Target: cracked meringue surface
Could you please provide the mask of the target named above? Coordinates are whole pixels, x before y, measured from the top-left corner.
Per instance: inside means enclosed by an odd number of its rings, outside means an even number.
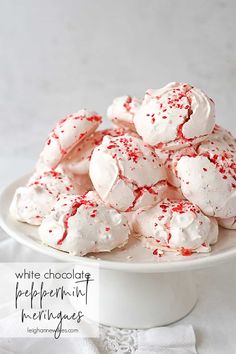
[[[178,188],[179,188],[181,184],[177,172],[177,168],[176,170],[179,160],[184,156],[188,156],[193,157],[197,156],[197,153],[195,148],[191,146],[190,147],[186,147],[179,150],[161,150],[155,149],[156,153],[161,160],[166,169],[168,183],[172,186]]]
[[[71,179],[67,176],[59,172],[51,170],[40,175],[36,174],[31,177],[28,182],[26,186],[19,187],[16,191],[13,198],[10,208],[10,212],[15,219],[19,221],[25,222],[32,225],[40,225],[43,219],[49,212],[60,194],[76,194],[77,192],[76,187],[72,183]]]
[[[39,234],[41,238],[42,242],[50,246],[70,253],[70,254],[82,256],[92,252],[107,252],[117,247],[122,247],[127,243],[130,232],[126,217],[112,208],[108,208],[104,204],[99,202],[99,199],[95,192],[90,192],[83,196],[73,195],[75,196],[61,195],[54,205],[52,209],[44,219],[39,229]]]
[[[235,174],[235,170],[230,168],[232,160],[223,154],[214,157],[210,157],[202,155],[194,157],[183,156],[177,164],[177,172],[181,182],[181,188],[185,197],[193,203],[199,206],[206,215],[224,218],[228,218],[236,215],[236,189],[235,180],[232,174]]]
[[[196,156],[183,156],[178,162],[176,168],[177,175],[180,181],[181,188],[184,195],[187,199],[199,206],[206,215],[214,216],[225,219],[236,216],[236,163],[235,140],[227,131],[222,128],[216,127],[211,135],[206,140],[196,147]]]
[[[54,129],[50,133],[48,138],[40,155],[40,157],[36,167],[39,172],[43,170],[52,169],[56,168],[58,165],[74,147],[77,144],[83,140],[87,136],[97,129],[103,119],[95,112],[90,111],[82,109],[76,113],[70,114],[58,121]]]
[[[61,164],[60,164],[65,171],[77,175],[84,175],[89,173],[89,166],[92,153],[95,147],[101,144],[104,136],[108,135],[113,137],[120,136],[125,134],[125,130],[121,128],[115,129],[108,129],[94,132],[94,133],[88,136],[80,143],[75,146],[75,147],[62,162]]]
[[[223,128],[216,125],[212,133],[202,142],[195,145],[178,150],[160,150],[156,149],[156,152],[162,161],[167,170],[168,183],[177,188],[181,188],[184,197],[201,208],[206,215],[222,218],[229,218],[236,215],[236,207],[235,203],[236,187],[236,145],[235,140],[232,135]]]
[[[210,218],[204,215],[199,208],[195,206],[187,200],[175,200],[165,199],[152,208],[147,210],[140,210],[135,213],[133,217],[132,224],[135,232],[147,239],[146,241],[155,248],[161,245],[168,248],[182,251],[182,249],[186,249],[190,252],[206,252],[210,251],[209,246],[217,241],[218,235],[218,226],[216,221],[214,218]]]
[[[206,152],[210,150],[216,152],[214,153],[225,151],[229,151],[232,155],[236,156],[236,140],[231,133],[222,127],[218,125],[215,125],[213,132],[197,147],[197,152],[202,153]]]
[[[91,157],[89,174],[95,189],[101,198],[106,204],[111,206],[120,211],[131,211],[146,206],[152,206],[162,199],[163,193],[167,187],[165,169],[152,148],[144,144],[141,139],[125,134],[124,136],[118,137],[113,137],[105,136],[101,145],[95,148]]]
[[[215,112],[214,103],[203,91],[186,83],[173,82],[160,89],[147,91],[142,101],[132,96],[118,96],[108,108],[107,116],[118,128],[96,131],[103,119],[96,112],[84,110],[68,115],[59,121],[50,133],[36,166],[36,170],[25,186],[17,188],[9,210],[16,220],[34,225],[40,225],[39,230],[42,242],[50,246],[69,253],[82,256],[92,252],[110,251],[126,244],[131,232],[139,234],[144,247],[151,248],[154,254],[160,256],[166,251],[173,251],[187,256],[195,252],[209,252],[211,244],[216,243],[218,236],[218,225],[228,229],[236,229],[236,141],[230,132],[215,123]]]

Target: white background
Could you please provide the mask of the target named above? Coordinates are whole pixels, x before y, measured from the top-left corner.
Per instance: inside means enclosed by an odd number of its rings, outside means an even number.
[[[4,184],[32,168],[48,131],[59,117],[84,107],[94,109],[103,114],[114,96],[125,94],[142,95],[148,87],[157,88],[170,81],[185,81],[203,88],[216,102],[217,120],[227,128],[236,131],[235,117],[236,105],[236,29],[235,25],[236,5],[235,0],[164,0],[82,0],[0,0],[0,184]],[[197,333],[199,353],[230,354],[236,352],[236,280],[234,263],[198,273],[201,293],[200,300],[192,314],[182,322],[194,324]],[[15,241],[11,241],[12,252],[3,255],[4,246],[0,248],[0,260],[14,260],[16,246]],[[22,247],[18,246],[18,252],[23,252]],[[31,255],[26,252],[26,258]]]

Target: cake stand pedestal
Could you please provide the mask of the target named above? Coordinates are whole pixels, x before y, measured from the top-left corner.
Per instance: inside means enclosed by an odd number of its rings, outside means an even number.
[[[100,323],[111,326],[122,328],[137,328],[142,329],[166,325],[182,318],[188,314],[193,308],[197,300],[197,294],[195,280],[192,272],[154,273],[149,274],[145,273],[122,272],[107,270],[102,270],[100,277],[100,292],[99,297]]]

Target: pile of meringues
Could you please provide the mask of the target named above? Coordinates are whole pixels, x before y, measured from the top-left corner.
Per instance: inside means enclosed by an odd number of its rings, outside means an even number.
[[[154,254],[162,255],[164,251],[174,251],[184,255],[190,255],[194,252],[209,252],[218,237],[218,224],[226,228],[236,229],[236,142],[232,135],[223,128],[215,124],[214,102],[201,90],[188,84],[173,82],[160,89],[149,89],[142,100],[127,95],[114,99],[107,112],[108,118],[115,124],[115,128],[104,130],[97,130],[103,119],[95,112],[81,110],[58,121],[55,127],[50,133],[36,165],[35,171],[26,185],[18,188],[15,193],[10,209],[11,213],[16,220],[39,226],[39,234],[43,243],[58,249],[77,255],[84,255],[88,253],[108,251],[126,244],[130,236],[135,234],[143,241],[143,245],[152,249]]]

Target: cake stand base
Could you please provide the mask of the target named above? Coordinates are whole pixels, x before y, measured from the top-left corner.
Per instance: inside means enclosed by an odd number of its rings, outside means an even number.
[[[100,295],[99,299],[100,307],[100,323],[106,325],[124,328],[135,328],[142,329],[166,325],[176,321],[187,315],[193,308],[197,300],[196,283],[195,285],[194,277],[191,272],[155,273],[138,273],[109,270],[102,269],[100,275]]]

